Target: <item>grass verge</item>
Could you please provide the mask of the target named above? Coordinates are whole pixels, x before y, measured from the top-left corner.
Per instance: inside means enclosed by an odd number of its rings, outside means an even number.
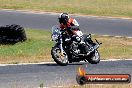
[[[19,9],[24,10],[22,9],[31,10],[43,11],[62,12],[74,13],[81,14],[91,15],[108,16],[119,16],[132,17],[132,1],[130,0],[82,0],[84,1],[80,0],[0,0],[0,9]]]
[[[94,84],[89,84],[82,86],[74,86],[69,88],[132,88],[132,84],[131,83],[129,84],[96,84],[98,85]]]
[[[0,63],[10,63],[14,64],[21,63],[31,63],[35,62],[50,61],[52,60],[51,57],[50,51],[52,46],[53,46],[53,42],[51,41],[50,40],[51,33],[50,31],[42,30],[26,29],[26,32],[28,40],[27,41],[22,43],[18,43],[14,45],[0,45]],[[105,37],[97,35],[95,35],[94,34],[93,39],[95,38],[99,41],[103,43],[100,47],[99,50],[99,51],[101,55],[101,59],[112,59],[110,58],[119,59],[123,59],[132,58],[132,39],[131,39],[124,37],[120,38],[116,38],[111,36]]]

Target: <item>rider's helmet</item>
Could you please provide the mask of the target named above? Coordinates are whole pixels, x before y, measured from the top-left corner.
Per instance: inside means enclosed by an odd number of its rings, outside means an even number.
[[[59,23],[67,24],[68,23],[69,15],[66,13],[61,13],[58,18],[59,19]]]

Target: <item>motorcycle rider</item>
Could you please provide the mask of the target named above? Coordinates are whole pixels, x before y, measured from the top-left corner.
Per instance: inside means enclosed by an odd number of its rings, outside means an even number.
[[[79,28],[79,24],[78,23],[74,18],[70,18],[68,14],[66,13],[61,13],[58,18],[59,20],[61,31],[66,31],[67,35],[69,35],[71,37],[73,35],[78,35],[80,38],[82,34],[83,36],[82,32],[80,32],[78,33]]]
[[[73,37],[75,35],[77,40],[79,41],[81,42],[79,42],[86,51],[88,50],[87,45],[86,47],[85,42],[82,41],[82,37],[83,33],[81,31],[77,31],[80,30],[79,27],[79,25],[77,21],[75,20],[77,19],[72,18],[71,19],[67,13],[61,13],[58,18],[59,20],[61,31],[66,31],[66,33],[69,37]]]

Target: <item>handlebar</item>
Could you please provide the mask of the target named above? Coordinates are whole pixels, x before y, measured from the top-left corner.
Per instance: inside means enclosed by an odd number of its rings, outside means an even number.
[[[98,40],[95,39],[95,41],[100,45],[103,43],[99,43]]]

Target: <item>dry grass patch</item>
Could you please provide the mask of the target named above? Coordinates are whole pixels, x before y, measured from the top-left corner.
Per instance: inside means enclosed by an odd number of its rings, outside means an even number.
[[[0,8],[3,9],[23,9],[30,10],[45,11],[62,12],[74,13],[81,14],[93,15],[106,16],[119,16],[132,17],[132,1],[130,0],[82,0],[84,1],[80,0],[0,0]]]
[[[129,84],[87,84],[83,86],[78,86],[68,87],[71,88],[132,88],[132,84],[131,83]]]

